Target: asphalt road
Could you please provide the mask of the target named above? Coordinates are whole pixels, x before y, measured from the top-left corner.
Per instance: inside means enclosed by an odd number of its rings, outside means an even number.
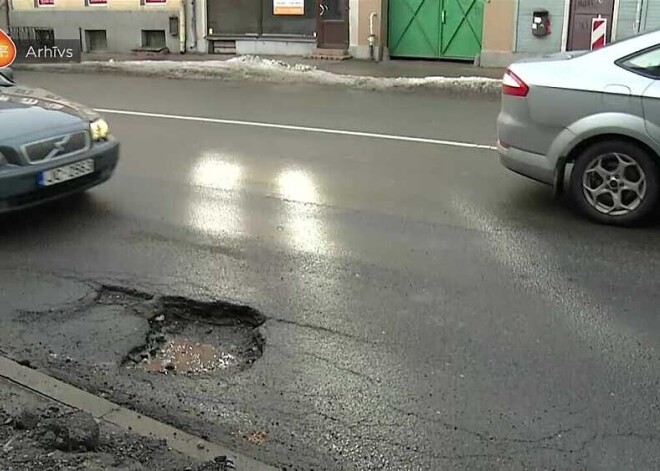
[[[566,202],[553,200],[550,189],[505,171],[493,151],[472,145],[493,146],[498,102],[472,98],[453,98],[427,93],[378,93],[280,85],[32,73],[23,72],[18,78],[98,108],[170,115],[161,117],[105,113],[123,146],[122,161],[113,180],[83,197],[0,219],[0,350],[13,357],[28,356],[39,367],[154,416],[286,469],[541,469],[636,470],[660,468],[660,329],[658,275],[660,268],[660,227],[629,230],[596,226],[573,214]],[[120,285],[151,293],[230,301],[251,306],[265,315],[263,356],[248,370],[219,380],[126,374],[122,357],[141,342],[125,334],[130,322],[116,322],[105,331],[105,315],[82,310],[100,284]],[[62,351],[73,358],[74,368],[57,362]],[[452,142],[417,142],[400,136]],[[148,328],[136,321],[132,333]],[[320,128],[350,133],[320,132]]]

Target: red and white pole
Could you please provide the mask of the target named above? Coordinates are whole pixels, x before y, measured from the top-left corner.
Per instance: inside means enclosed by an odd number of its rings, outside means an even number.
[[[605,46],[607,42],[607,19],[605,18],[600,17],[592,19],[591,40],[591,50],[599,49]]]

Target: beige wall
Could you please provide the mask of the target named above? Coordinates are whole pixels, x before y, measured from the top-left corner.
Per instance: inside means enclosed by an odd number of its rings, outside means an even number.
[[[514,23],[515,7],[515,0],[485,0],[484,25],[482,50],[508,52],[512,51],[515,25]]]
[[[151,10],[178,10],[180,4],[180,0],[167,0],[164,4],[142,5],[140,0],[107,0],[107,5],[101,5],[85,6],[85,0],[55,0],[55,6],[37,7],[45,10],[49,9],[62,10],[105,10],[134,10],[138,11]],[[34,0],[13,0],[13,9],[18,10],[31,10],[36,8]]]
[[[359,2],[357,36],[357,44],[361,46],[368,46],[369,26],[371,12],[375,12],[378,16],[374,21],[374,29],[376,37],[376,46],[381,44],[380,32],[381,30],[380,26],[382,21],[383,21],[381,9],[382,0],[359,0]]]
[[[383,30],[382,26],[387,20],[383,18],[382,5],[384,0],[349,0],[350,12],[349,18],[350,40],[349,52],[355,57],[362,59],[366,59],[370,57],[369,39],[370,31],[370,16],[373,11],[378,15],[374,20],[374,26],[375,44],[374,55],[379,57],[380,47],[384,42],[381,33]]]

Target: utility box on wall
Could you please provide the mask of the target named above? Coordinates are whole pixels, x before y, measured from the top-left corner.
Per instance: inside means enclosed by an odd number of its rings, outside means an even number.
[[[169,19],[169,32],[171,36],[178,36],[179,32],[179,17],[175,16],[170,16]]]
[[[536,37],[544,37],[548,36],[551,32],[550,13],[546,10],[534,10],[532,17],[532,35]]]

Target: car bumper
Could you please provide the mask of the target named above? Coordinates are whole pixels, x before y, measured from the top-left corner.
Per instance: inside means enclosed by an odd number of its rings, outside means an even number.
[[[0,214],[41,204],[87,190],[108,180],[112,175],[116,167],[119,157],[119,142],[111,137],[108,141],[94,144],[90,150],[79,155],[40,165],[16,167],[4,172],[0,170]],[[84,176],[48,187],[40,187],[37,180],[40,172],[87,159],[94,159],[94,172]]]
[[[546,156],[529,152],[512,147],[506,147],[498,142],[497,147],[501,163],[507,168],[517,173],[540,182],[551,185],[554,184],[555,174],[556,169],[549,161]]]

